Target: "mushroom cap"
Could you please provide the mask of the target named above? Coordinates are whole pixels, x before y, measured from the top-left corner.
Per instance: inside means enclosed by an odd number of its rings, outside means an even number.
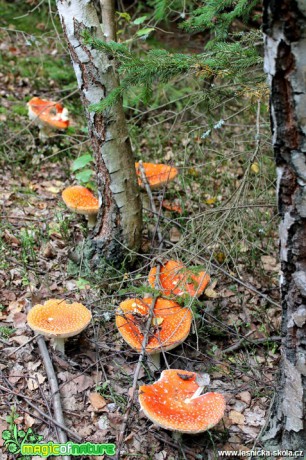
[[[151,354],[159,352],[163,349],[165,351],[173,349],[184,341],[189,334],[192,321],[192,315],[189,309],[183,308],[174,301],[158,298],[155,305],[152,323],[152,332],[149,336],[149,339],[146,348],[146,353]],[[143,300],[134,298],[128,299],[121,303],[116,313],[116,324],[120,333],[126,342],[134,349],[140,352],[144,336],[143,332],[146,325],[152,299],[148,298]]]
[[[175,203],[176,202],[171,202],[168,200],[163,200],[162,203],[163,208],[165,208],[165,209],[173,212],[177,212],[178,214],[182,214],[183,211],[181,206],[180,205]]]
[[[147,417],[156,424],[166,429],[186,433],[199,433],[208,430],[219,422],[224,415],[226,403],[222,394],[210,392],[199,396],[193,399],[190,399],[199,387],[196,381],[196,373],[178,369],[163,371],[159,380],[150,385],[139,386],[139,400],[141,408]]]
[[[93,194],[90,190],[82,186],[77,185],[66,188],[62,193],[63,200],[69,209],[79,214],[86,215],[90,215],[97,214],[99,210],[99,200]]]
[[[178,173],[178,169],[172,166],[161,164],[146,163],[142,163],[146,177],[151,188],[152,189],[157,189],[162,187],[169,182],[174,180]],[[138,177],[138,183],[140,187],[145,187],[141,179],[141,176],[139,168],[139,162],[135,162],[136,173]]]
[[[42,304],[38,304],[31,308],[27,316],[28,325],[35,331],[45,336],[55,338],[66,338],[76,335],[86,328],[90,322],[92,317],[91,312],[83,305],[79,303],[74,303],[70,304],[65,302],[65,300],[51,299]]]
[[[33,97],[28,103],[29,115],[30,119],[34,121],[39,121],[42,125],[46,125],[53,128],[62,129],[67,129],[69,125],[68,110],[59,103],[53,101],[37,98],[39,97]]]
[[[202,271],[196,274],[189,270],[181,261],[170,260],[161,267],[159,277],[159,283],[165,295],[177,295],[179,296],[187,294],[191,296],[200,296],[207,286],[210,280],[210,276],[206,272]],[[149,283],[152,287],[155,287],[155,282],[157,269],[156,267],[152,267],[149,273],[148,279]]]

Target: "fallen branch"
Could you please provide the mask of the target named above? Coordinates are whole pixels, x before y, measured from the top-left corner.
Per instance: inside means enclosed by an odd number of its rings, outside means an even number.
[[[141,350],[136,368],[134,375],[132,389],[128,401],[123,421],[121,427],[118,440],[116,460],[120,460],[120,451],[122,446],[129,415],[134,399],[135,392],[142,363],[144,359],[146,348],[149,338],[149,332],[151,327],[154,311],[155,305],[158,297],[155,295],[152,299],[145,328],[144,335],[141,347]],[[156,276],[156,280],[159,280],[160,266],[157,262],[156,269],[157,267]]]
[[[43,336],[39,335],[36,340],[43,360],[49,383],[51,392],[51,396],[53,401],[53,407],[55,420],[61,424],[61,425],[65,426],[65,423],[62,409],[60,396],[58,384],[56,376],[52,362]],[[57,430],[58,434],[59,442],[63,444],[67,443],[67,436],[66,431],[57,426]],[[71,456],[62,456],[63,460],[71,460]]]
[[[239,341],[234,344],[221,352],[221,354],[226,354],[230,353],[239,349],[243,346],[249,346],[256,345],[254,346],[267,342],[276,342],[281,341],[281,337],[279,336],[275,336],[264,338],[257,339],[253,340],[248,340],[247,336],[249,336],[256,331],[250,331],[246,336],[242,337]]]

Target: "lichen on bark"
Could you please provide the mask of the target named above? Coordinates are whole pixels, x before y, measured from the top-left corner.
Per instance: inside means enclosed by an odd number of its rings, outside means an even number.
[[[132,255],[136,253],[140,247],[142,226],[141,203],[137,182],[133,156],[124,113],[121,100],[102,113],[97,113],[91,110],[91,105],[99,102],[109,94],[119,83],[112,57],[85,44],[82,38],[82,33],[86,30],[99,39],[105,39],[94,5],[91,0],[57,0],[57,5],[63,29],[75,72],[88,124],[88,131],[92,144],[96,167],[98,191],[101,198],[101,206],[98,216],[96,225],[86,243],[86,251],[85,256],[89,257],[93,268],[98,267],[104,260],[114,265],[118,265],[128,254]],[[108,24],[103,28],[106,30],[113,26]],[[104,2],[110,4],[110,0]]]

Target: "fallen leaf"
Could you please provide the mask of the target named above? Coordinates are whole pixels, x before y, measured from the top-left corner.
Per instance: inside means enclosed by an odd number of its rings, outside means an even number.
[[[98,412],[105,407],[107,403],[105,399],[98,393],[96,392],[94,392],[89,394],[89,400],[95,412]]]
[[[251,400],[251,395],[248,391],[244,391],[237,394],[236,398],[239,399],[244,402],[248,405],[250,404]]]
[[[231,423],[241,425],[245,423],[245,416],[239,412],[234,410],[231,410],[229,414],[229,419],[233,422]]]

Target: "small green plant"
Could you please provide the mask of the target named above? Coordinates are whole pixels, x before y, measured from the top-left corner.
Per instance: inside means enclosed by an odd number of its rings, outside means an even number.
[[[77,158],[72,164],[71,168],[72,172],[76,172],[75,176],[77,181],[82,185],[92,189],[96,188],[94,183],[91,179],[94,173],[93,169],[89,168],[88,167],[89,164],[93,162],[93,158],[91,154],[87,153]]]
[[[29,460],[32,458],[29,456],[18,456],[21,452],[22,445],[25,443],[37,443],[43,440],[43,436],[35,434],[31,427],[26,431],[22,430],[18,430],[18,428],[14,421],[10,417],[10,425],[9,429],[2,432],[2,438],[4,442],[4,445],[9,453],[14,455],[17,460]],[[15,416],[17,415],[15,412]]]
[[[0,337],[5,338],[3,339],[9,338],[14,332],[16,330],[10,327],[5,326],[1,326],[0,329]]]

